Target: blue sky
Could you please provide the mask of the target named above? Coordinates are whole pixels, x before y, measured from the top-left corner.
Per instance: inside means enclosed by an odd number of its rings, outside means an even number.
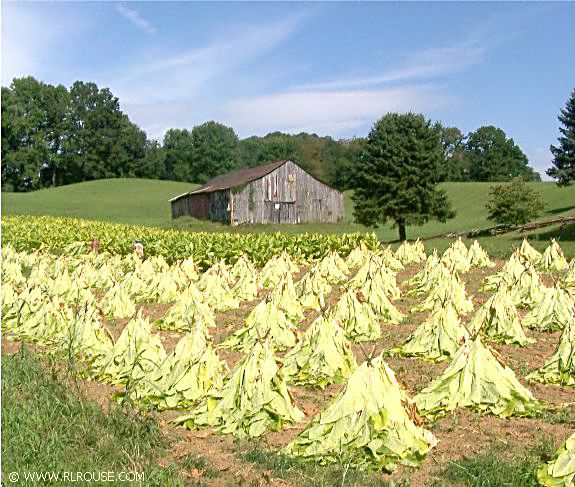
[[[528,155],[531,165],[542,173],[550,161],[549,145],[559,136],[557,116],[575,86],[575,3],[348,2],[3,2],[2,7],[2,86],[9,85],[13,77],[32,75],[45,82],[70,86],[75,80],[92,81],[118,95],[123,111],[152,137],[160,139],[168,128],[189,128],[212,119],[232,126],[241,138],[278,130],[293,133],[304,131],[340,138],[366,135],[375,121],[390,111],[424,113],[427,117],[461,129],[465,133],[488,123],[502,128]]]

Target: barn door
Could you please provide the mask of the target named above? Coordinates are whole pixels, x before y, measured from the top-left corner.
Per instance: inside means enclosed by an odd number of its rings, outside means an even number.
[[[321,221],[323,220],[322,215],[322,199],[313,199],[312,202],[312,221]]]
[[[264,223],[271,223],[275,224],[281,222],[281,203],[269,202],[265,201],[265,218]]]
[[[297,223],[296,211],[296,207],[295,203],[284,202],[280,204],[280,223]]]

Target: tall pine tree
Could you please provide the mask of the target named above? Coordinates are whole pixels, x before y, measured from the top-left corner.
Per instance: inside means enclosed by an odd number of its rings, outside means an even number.
[[[411,113],[405,114],[389,113],[376,123],[368,135],[364,150],[358,162],[356,179],[357,187],[353,198],[355,203],[354,215],[357,222],[370,226],[376,226],[390,219],[398,226],[400,240],[406,240],[406,225],[420,225],[433,218],[443,222],[454,216],[445,192],[436,188],[436,184],[444,178],[443,171],[444,160],[439,128],[431,124],[423,115]]]
[[[554,157],[552,163],[554,167],[547,170],[547,174],[557,180],[558,186],[566,186],[575,180],[575,90],[573,90],[569,100],[567,101],[565,109],[561,109],[560,114],[558,118],[563,126],[559,128],[562,135],[558,138],[559,144],[557,147],[552,145],[550,149]]]

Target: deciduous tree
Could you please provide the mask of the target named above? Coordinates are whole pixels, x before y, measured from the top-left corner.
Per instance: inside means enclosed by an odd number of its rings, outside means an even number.
[[[515,177],[520,176],[527,181],[540,180],[539,175],[529,167],[527,157],[511,138],[507,138],[504,131],[493,126],[484,126],[469,134],[465,146],[465,154],[466,162],[469,166],[469,175],[471,181],[508,181]]]
[[[541,212],[544,208],[545,204],[540,193],[528,186],[521,177],[516,177],[511,182],[504,184],[496,185],[490,188],[490,198],[486,206],[489,212],[488,219],[494,221],[498,224],[507,225],[517,225],[524,224],[538,217]]]
[[[191,177],[194,182],[203,183],[216,176],[230,171],[239,167],[240,158],[239,145],[239,139],[232,128],[216,122],[210,121],[193,128],[191,134],[192,151],[191,154]]]

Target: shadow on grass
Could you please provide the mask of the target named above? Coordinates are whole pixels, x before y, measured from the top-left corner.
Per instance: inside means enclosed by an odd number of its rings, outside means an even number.
[[[548,214],[553,215],[569,211],[575,209],[575,206],[567,206],[569,207],[555,208],[551,209],[546,211],[545,213]]]
[[[554,238],[557,242],[566,241],[575,241],[575,224],[572,223],[564,225],[557,225],[546,231],[532,232],[527,236],[530,240],[549,241]],[[513,239],[518,241],[523,239],[523,235],[518,235],[513,237]]]

